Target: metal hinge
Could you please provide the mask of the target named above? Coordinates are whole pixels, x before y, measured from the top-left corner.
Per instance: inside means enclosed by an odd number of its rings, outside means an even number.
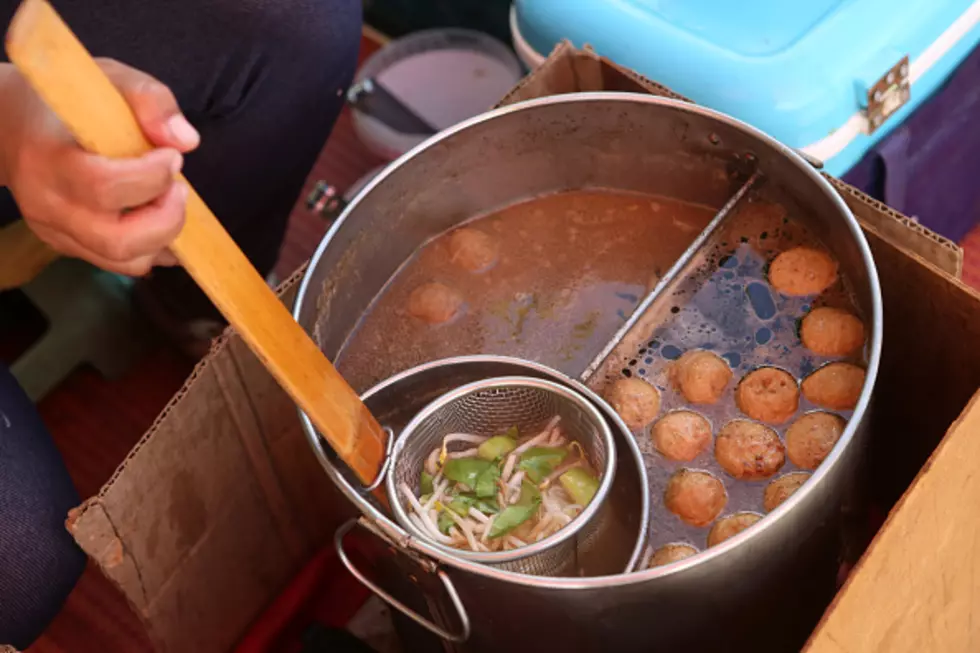
[[[867,133],[872,134],[878,129],[896,112],[907,103],[910,97],[909,60],[907,54],[868,89],[867,96],[867,107],[864,112],[867,119]]]

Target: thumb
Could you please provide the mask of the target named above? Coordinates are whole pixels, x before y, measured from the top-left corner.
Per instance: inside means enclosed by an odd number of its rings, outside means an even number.
[[[113,60],[99,59],[100,66],[114,84],[121,92],[133,111],[146,137],[157,147],[171,147],[185,153],[196,148],[200,141],[199,134],[186,119],[180,110],[175,97],[170,89],[152,76]]]

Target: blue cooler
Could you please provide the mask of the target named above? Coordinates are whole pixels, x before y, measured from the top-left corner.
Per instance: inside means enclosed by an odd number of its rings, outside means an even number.
[[[980,1],[968,0],[743,0],[515,0],[510,17],[515,50],[533,68],[563,39],[585,46],[702,104],[732,115],[825,162],[827,172],[842,178],[956,241],[980,219],[980,55]]]

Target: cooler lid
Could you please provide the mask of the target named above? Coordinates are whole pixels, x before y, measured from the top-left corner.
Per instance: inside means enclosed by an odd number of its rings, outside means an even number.
[[[958,40],[980,20],[980,2],[973,0],[814,0],[799,3],[782,0],[745,0],[738,2],[708,0],[515,0],[516,29],[533,49],[544,54],[565,37],[579,47],[590,44],[596,52],[663,84],[703,105],[718,109],[761,129],[790,146],[803,148],[853,130],[858,121],[863,133],[873,132],[909,98],[909,86],[920,73],[914,61],[928,51],[922,59],[936,59],[952,46],[938,44],[944,39]]]
[[[783,0],[756,0],[752,2],[719,2],[715,0],[631,0],[626,3],[656,19],[662,24],[671,25],[678,30],[735,55],[752,57],[769,56],[786,49],[809,32],[825,17],[850,0],[810,0],[800,3],[787,2]]]

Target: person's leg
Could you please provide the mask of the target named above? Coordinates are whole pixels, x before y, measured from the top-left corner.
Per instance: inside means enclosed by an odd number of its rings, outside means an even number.
[[[39,636],[58,612],[85,568],[86,556],[77,546],[64,526],[68,511],[79,504],[80,500],[57,449],[33,405],[7,370],[0,364],[0,644],[10,644],[23,651]]]
[[[200,148],[186,158],[185,174],[261,273],[267,276],[276,262],[291,208],[342,107],[346,89],[354,73],[359,48],[362,0],[201,0],[173,2],[140,2],[136,0],[56,0],[53,4],[94,55],[114,58],[154,75],[173,90],[182,108],[203,137]],[[150,284],[170,310],[192,317],[216,315],[185,273],[177,269],[154,271]],[[0,20],[18,4],[12,0],[0,0]]]

